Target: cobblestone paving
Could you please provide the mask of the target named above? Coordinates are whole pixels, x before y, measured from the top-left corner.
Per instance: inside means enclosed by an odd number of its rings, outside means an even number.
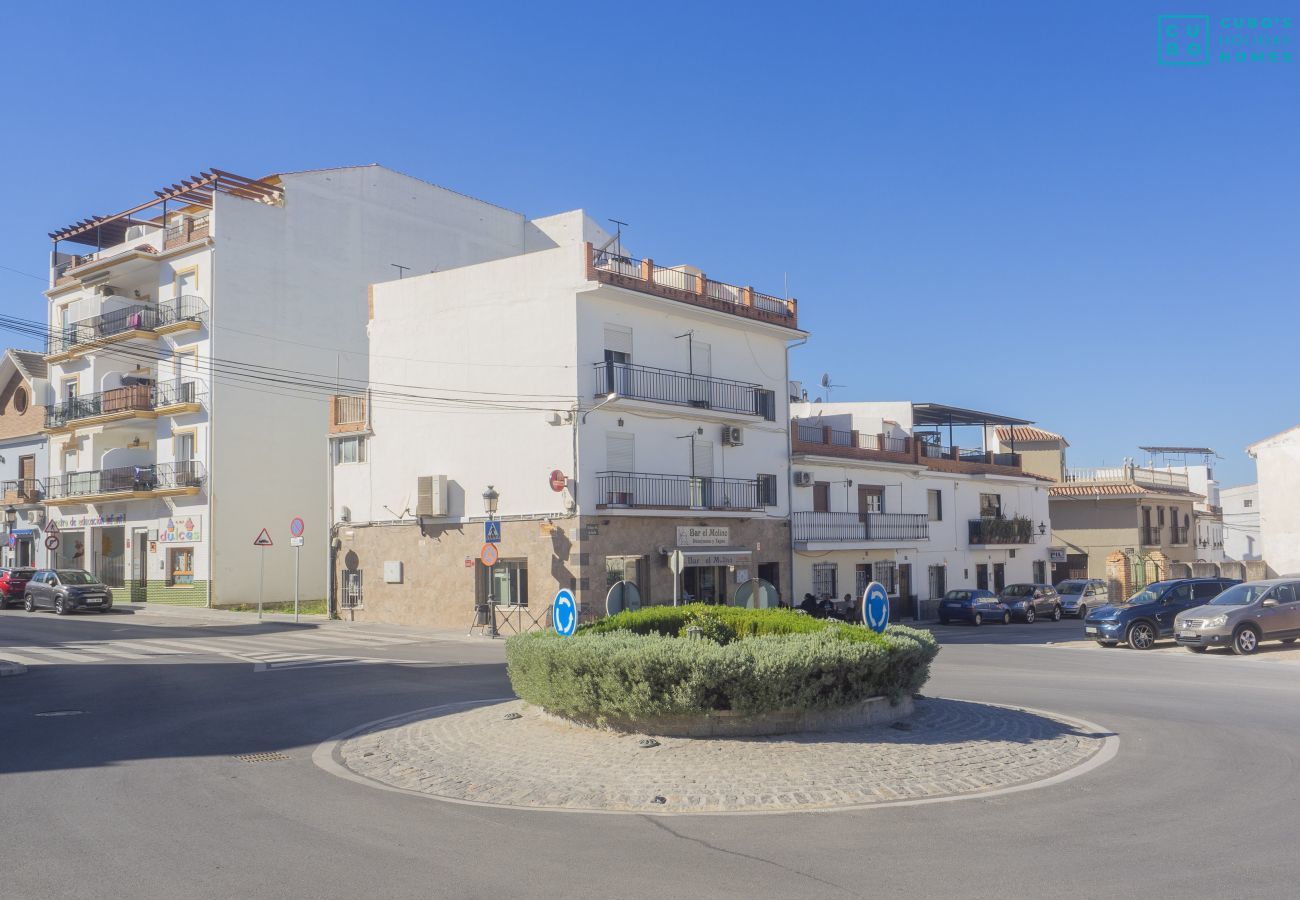
[[[1077,723],[1014,709],[946,699],[917,698],[917,713],[905,723],[829,733],[731,739],[656,738],[660,745],[642,749],[638,736],[600,732],[552,720],[516,701],[469,707],[443,707],[388,721],[339,743],[333,759],[357,775],[388,785],[445,799],[514,807],[660,813],[713,813],[810,810],[976,794],[1042,780],[1074,768],[1098,753],[1107,737]]]

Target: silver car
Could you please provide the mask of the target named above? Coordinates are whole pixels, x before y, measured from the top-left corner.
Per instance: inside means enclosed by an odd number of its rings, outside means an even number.
[[[1085,619],[1089,610],[1099,608],[1108,604],[1109,600],[1107,583],[1100,579],[1067,579],[1056,585],[1055,589],[1059,595],[1064,615]]]
[[[1229,647],[1238,655],[1254,654],[1262,640],[1278,640],[1288,644],[1300,637],[1300,580],[1283,578],[1237,584],[1223,591],[1207,604],[1180,613],[1175,622],[1175,640],[1195,652],[1202,652],[1211,647]]]

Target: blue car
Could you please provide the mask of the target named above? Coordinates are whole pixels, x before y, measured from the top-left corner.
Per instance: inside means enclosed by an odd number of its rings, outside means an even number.
[[[987,620],[1009,624],[1011,620],[1011,612],[991,591],[979,589],[955,589],[947,592],[939,604],[939,619],[941,624],[946,625],[953,621],[965,621],[977,627]]]
[[[1178,613],[1203,605],[1227,588],[1240,582],[1234,579],[1220,578],[1191,578],[1153,582],[1124,601],[1102,606],[1089,611],[1084,621],[1084,635],[1109,648],[1125,641],[1132,649],[1149,650],[1159,638],[1173,637],[1175,619]]]

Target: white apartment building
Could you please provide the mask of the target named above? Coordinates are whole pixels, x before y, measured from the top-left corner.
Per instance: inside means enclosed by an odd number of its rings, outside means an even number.
[[[672,603],[675,589],[669,554],[683,551],[680,597],[730,603],[745,583],[762,578],[790,597],[787,346],[799,337],[795,302],[710,278],[693,266],[668,267],[632,256],[580,210],[527,222],[521,251],[507,258],[374,285],[371,294],[371,389],[363,396],[337,398],[331,422],[334,464],[332,507],[337,533],[336,596],[345,615],[362,620],[467,628],[478,605],[494,600],[504,621],[542,617],[559,588],[574,590],[583,619],[605,614],[607,587],[622,580],[637,584],[642,604]],[[489,570],[482,560],[489,488],[498,499],[499,559]]]
[[[1300,424],[1287,430],[1253,444],[1246,451],[1256,462],[1259,516],[1258,520],[1262,556],[1269,570],[1278,575],[1292,575],[1300,573]]]
[[[896,618],[931,618],[945,590],[964,587],[997,590],[1010,583],[1048,581],[1049,479],[1026,471],[1010,437],[1006,449],[985,449],[993,428],[1029,425],[1023,420],[931,403],[891,402],[853,403],[797,403],[792,406],[792,532],[796,597],[809,593],[819,598],[860,597],[868,581],[879,581],[896,601]],[[959,439],[972,447],[956,446]]]
[[[60,536],[56,564],[89,568],[113,585],[130,588],[119,598],[190,604],[291,600],[295,580],[289,528],[294,516],[306,521],[301,563],[302,597],[325,596],[327,551],[324,493],[331,467],[323,449],[327,400],[341,383],[366,383],[366,286],[407,268],[417,273],[515,254],[523,241],[524,216],[374,165],[272,175],[254,180],[215,169],[152,193],[141,203],[115,215],[86,219],[52,233],[47,361],[50,396],[44,398],[50,445],[44,502]],[[274,546],[253,546],[264,527]]]
[[[1260,491],[1258,482],[1224,489],[1220,491],[1224,537],[1224,553],[1226,559],[1245,562],[1264,559],[1260,526]]]

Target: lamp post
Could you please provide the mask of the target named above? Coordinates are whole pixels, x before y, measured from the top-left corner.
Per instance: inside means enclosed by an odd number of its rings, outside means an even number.
[[[488,604],[485,610],[485,632],[488,637],[496,638],[497,634],[495,623],[495,586],[492,566],[487,567]],[[494,522],[498,507],[500,496],[490,484],[482,496],[485,512],[489,523]]]
[[[6,527],[6,532],[8,536],[12,537],[14,531],[16,526],[17,518],[17,510],[15,506],[9,504],[4,511],[4,520]]]

